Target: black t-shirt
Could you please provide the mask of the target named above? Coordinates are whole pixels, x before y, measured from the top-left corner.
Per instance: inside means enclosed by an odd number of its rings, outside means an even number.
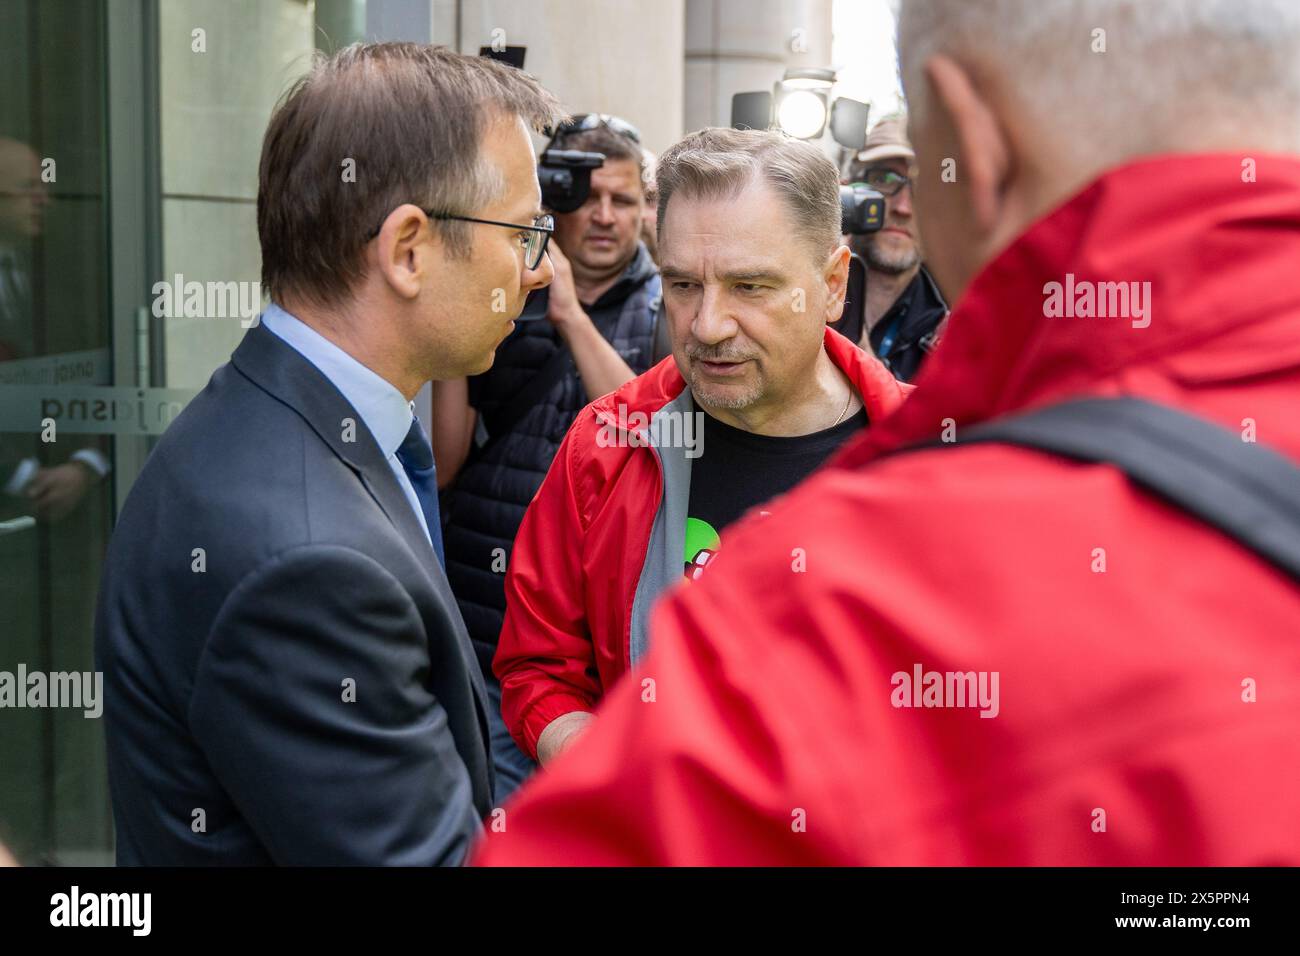
[[[750,509],[790,490],[824,462],[843,443],[868,425],[865,408],[834,427],[802,436],[782,437],[755,434],[727,425],[704,412],[702,453],[692,464],[684,559],[685,575],[695,579],[719,546],[719,532]]]

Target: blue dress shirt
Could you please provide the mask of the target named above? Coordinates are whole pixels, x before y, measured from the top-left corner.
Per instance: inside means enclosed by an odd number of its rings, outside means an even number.
[[[270,331],[290,345],[327,377],[356,411],[377,442],[396,479],[432,546],[433,542],[425,517],[414,488],[396,453],[410,429],[414,416],[414,408],[393,385],[307,325],[274,303],[270,303],[261,316],[261,322]]]

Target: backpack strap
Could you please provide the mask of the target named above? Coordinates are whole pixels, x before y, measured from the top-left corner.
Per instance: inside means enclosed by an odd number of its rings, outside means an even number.
[[[1300,582],[1300,466],[1268,446],[1244,441],[1234,431],[1183,411],[1135,397],[1079,399],[971,426],[956,442],[931,441],[897,451],[996,442],[1056,454],[1079,461],[1112,464],[1142,489],[1222,532]]]

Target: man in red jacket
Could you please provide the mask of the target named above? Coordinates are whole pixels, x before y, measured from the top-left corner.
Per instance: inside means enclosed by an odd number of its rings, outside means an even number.
[[[488,835],[476,858],[484,864],[1300,864],[1300,588],[1293,574],[1127,480],[1117,468],[995,443],[943,445],[981,422],[1082,397],[1138,396],[1198,417],[1246,452],[1271,448],[1285,471],[1300,460],[1300,72],[1300,15],[1285,1],[1025,5],[994,0],[904,0],[898,37],[921,176],[915,202],[938,279],[959,296],[950,331],[901,411],[869,432],[759,520],[741,522],[705,579],[665,598],[652,620],[653,651],[604,704],[590,733],[509,809],[507,826]],[[785,556],[796,546],[807,553],[806,571],[793,573]],[[928,440],[939,446],[900,454],[898,448]]]
[[[501,682],[504,721],[523,750],[545,765],[574,741],[604,693],[645,653],[649,606],[670,583],[703,576],[720,546],[719,532],[743,513],[789,490],[868,423],[892,413],[906,393],[878,360],[826,327],[843,311],[850,251],[840,243],[841,215],[836,167],[815,146],[771,132],[711,129],[692,134],[665,152],[657,168],[663,311],[675,352],[656,367],[584,409],[568,432],[518,532],[505,584],[507,609],[493,668]],[[797,568],[806,558],[794,550],[785,559]]]

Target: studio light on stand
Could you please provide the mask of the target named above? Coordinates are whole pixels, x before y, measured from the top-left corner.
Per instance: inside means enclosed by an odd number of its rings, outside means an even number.
[[[848,150],[858,151],[865,143],[869,105],[850,98],[833,96],[836,71],[828,68],[791,68],[774,86],[772,92],[744,92],[733,95],[731,121],[733,128],[768,129],[776,128],[795,138],[814,141],[822,138],[828,126],[836,143]]]
[[[826,69],[791,69],[786,71],[784,78],[775,85],[773,96],[776,125],[792,137],[809,140],[819,139],[824,134],[830,108],[831,93],[836,72]]]

